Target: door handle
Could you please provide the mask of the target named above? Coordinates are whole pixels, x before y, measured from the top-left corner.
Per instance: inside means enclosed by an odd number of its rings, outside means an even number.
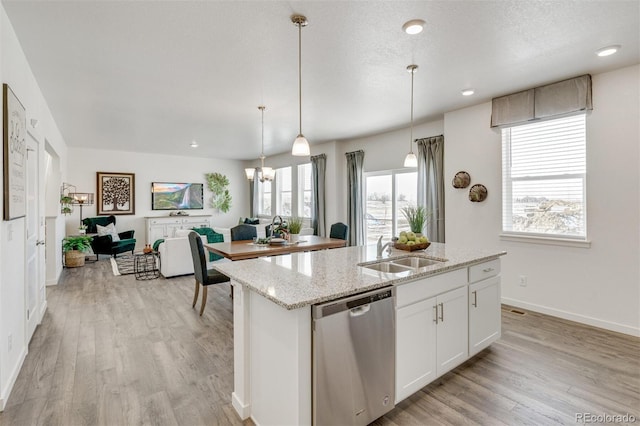
[[[439,304],[440,308],[440,322],[444,322],[444,308],[443,303],[441,303]]]
[[[474,302],[473,300],[472,306],[477,307],[477,291],[473,291],[472,293],[474,297]]]
[[[437,325],[438,323],[438,309],[437,305],[434,305],[433,308],[435,312],[434,319],[435,324]]]
[[[43,245],[45,245],[45,241],[43,240],[37,240],[36,242],[36,246]]]

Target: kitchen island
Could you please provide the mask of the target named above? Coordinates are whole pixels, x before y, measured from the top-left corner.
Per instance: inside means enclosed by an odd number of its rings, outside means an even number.
[[[312,305],[388,286],[396,288],[396,402],[400,401],[476,353],[499,337],[500,293],[499,284],[500,256],[507,253],[497,250],[471,250],[434,243],[427,250],[414,252],[410,255],[434,260],[433,264],[421,267],[401,269],[392,274],[367,268],[378,261],[375,245],[308,252],[219,264],[215,268],[229,276],[234,287],[234,390],[231,402],[242,419],[252,417],[257,424],[289,424],[304,425],[312,423]],[[407,257],[409,252],[394,250],[385,260]],[[447,321],[438,320],[439,315],[443,316],[446,307]],[[478,314],[471,311],[480,307]]]

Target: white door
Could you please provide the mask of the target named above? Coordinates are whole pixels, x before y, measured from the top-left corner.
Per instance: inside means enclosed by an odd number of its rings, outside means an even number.
[[[42,213],[42,204],[40,194],[40,149],[38,141],[28,132],[27,145],[27,172],[26,183],[27,187],[26,224],[26,271],[25,275],[26,283],[25,288],[27,335],[25,341],[29,342],[37,325],[41,319],[41,309],[44,305],[45,295],[44,256],[44,219]]]

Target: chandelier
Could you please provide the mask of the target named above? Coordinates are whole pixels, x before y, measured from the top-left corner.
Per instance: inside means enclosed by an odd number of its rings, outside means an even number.
[[[262,182],[268,181],[269,182],[274,179],[274,170],[270,167],[264,167],[264,160],[267,158],[264,154],[264,111],[266,107],[262,105],[257,107],[261,112],[261,153],[260,157],[261,162],[261,166],[257,168],[245,168],[245,172],[248,180],[252,181],[256,179]]]

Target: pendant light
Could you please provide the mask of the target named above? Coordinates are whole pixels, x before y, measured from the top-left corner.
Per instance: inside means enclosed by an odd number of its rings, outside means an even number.
[[[404,167],[417,167],[417,159],[416,155],[412,152],[413,134],[413,108],[414,100],[413,102],[414,94],[414,75],[418,67],[417,65],[407,65],[407,71],[411,73],[411,104],[410,127],[410,151],[405,158],[404,163]]]
[[[299,37],[299,48],[298,52],[299,62],[298,66],[299,88],[299,132],[293,144],[292,151],[292,155],[297,156],[310,156],[310,149],[308,141],[302,133],[302,100],[301,77],[301,31],[302,27],[308,25],[307,17],[300,15],[293,15],[290,20],[298,27]]]
[[[272,167],[264,167],[264,160],[267,158],[264,154],[264,110],[267,108],[264,106],[258,106],[258,108],[261,112],[261,153],[260,157],[261,163],[261,167],[257,168],[246,168],[245,171],[248,180],[252,180],[257,179],[261,182],[272,181],[274,177],[274,173]]]

